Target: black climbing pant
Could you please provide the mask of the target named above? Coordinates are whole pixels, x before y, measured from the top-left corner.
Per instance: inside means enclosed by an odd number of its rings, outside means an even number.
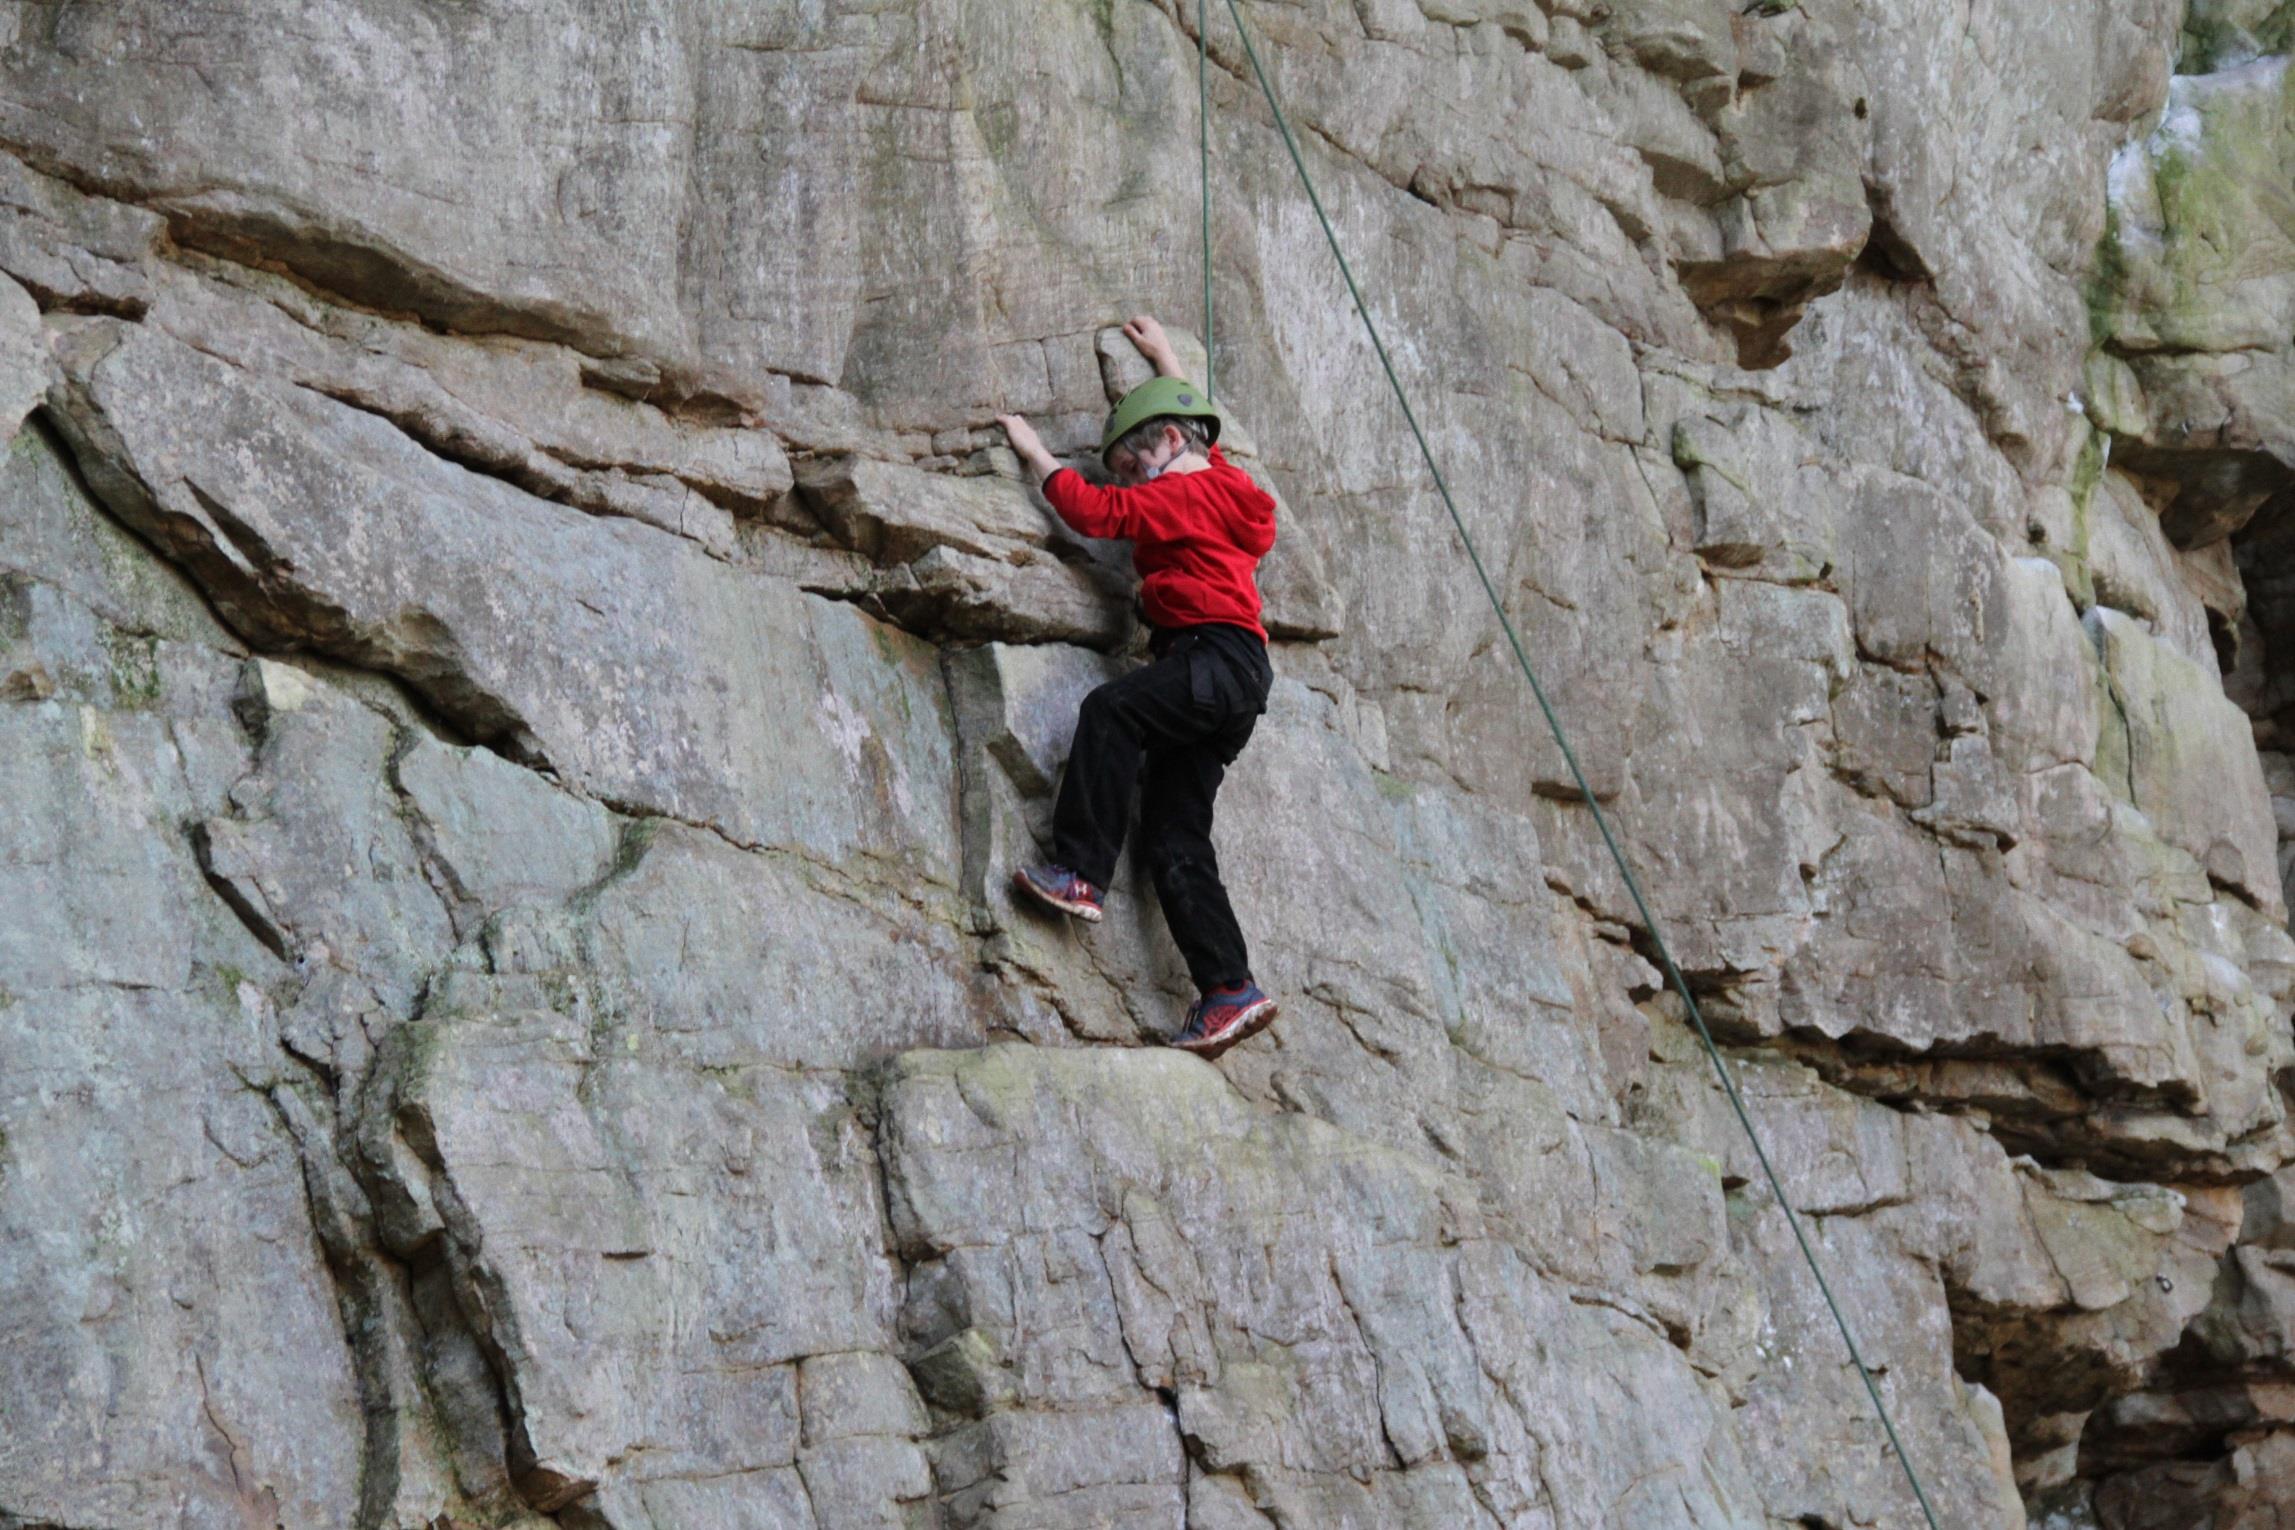
[[[1134,862],[1145,861],[1172,936],[1198,986],[1205,989],[1250,979],[1247,946],[1221,881],[1211,836],[1214,799],[1227,767],[1241,752],[1265,706],[1273,675],[1265,646],[1254,632],[1224,624],[1157,632],[1152,663],[1089,692],[1082,705],[1054,816],[1054,860],[1104,889],[1112,878],[1136,791],[1140,807]]]

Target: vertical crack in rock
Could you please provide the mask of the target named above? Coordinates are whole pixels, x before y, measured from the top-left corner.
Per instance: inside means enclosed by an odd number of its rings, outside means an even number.
[[[447,1274],[435,1243],[415,1247],[413,1265],[403,1265],[378,1249],[364,1190],[351,1173],[355,1161],[346,1132],[337,1125],[336,1100],[362,1098],[371,1083],[366,1070],[338,1073],[338,1052],[295,1033],[291,1018],[281,1054],[293,1064],[289,1076],[260,1088],[301,1157],[306,1200],[333,1283],[367,1428],[361,1448],[357,1522],[362,1529],[399,1523],[405,1469],[427,1470],[421,1457],[439,1443],[420,1426],[427,1416],[443,1424],[462,1487],[473,1504],[506,1502],[507,1479],[488,1483],[484,1454],[472,1457],[467,1406],[435,1398],[453,1349],[479,1337],[459,1303],[439,1301]],[[324,925],[298,931],[296,916],[272,901],[262,847],[234,835],[228,862],[219,835],[238,820],[213,819],[195,826],[192,837],[202,875],[254,937],[283,960],[302,957],[313,936],[340,938]],[[231,708],[259,751],[255,782],[266,766],[261,753],[295,727],[322,682],[259,658],[252,662]],[[449,906],[471,902],[438,850],[400,772],[422,730],[403,720],[385,726],[389,742],[373,759],[378,785],[395,796],[394,813],[414,834],[426,863],[425,877]],[[507,1382],[490,1379],[492,1426],[492,1474],[500,1479],[512,1414]],[[323,1012],[337,1003],[343,984],[331,977],[303,981],[290,1012]],[[354,1038],[368,1060],[378,1039],[360,1016]],[[408,1354],[407,1337],[418,1334],[431,1358]],[[438,1493],[440,1484],[416,1482],[415,1496]],[[429,1301],[407,1294],[427,1284],[437,1288]],[[410,989],[418,1002],[427,979]]]
[[[235,1494],[242,1500],[244,1512],[256,1521],[275,1518],[278,1512],[276,1497],[267,1489],[259,1489],[246,1480],[250,1465],[246,1446],[237,1433],[219,1413],[207,1377],[205,1359],[195,1354],[192,1362],[199,1385],[202,1417],[218,1443]]]
[[[255,938],[282,960],[290,959],[288,938],[268,909],[259,906],[260,892],[250,884],[235,880],[225,871],[218,868],[216,849],[209,825],[202,824],[193,829],[192,842],[208,885]]]
[[[440,1428],[459,1488],[476,1503],[505,1507],[514,1500],[546,1515],[573,1502],[591,1485],[539,1468],[519,1410],[516,1371],[494,1326],[507,1320],[507,1298],[480,1256],[481,1235],[447,1177],[426,1112],[401,1102],[399,1090],[423,1044],[416,1039],[419,1015],[387,1039],[358,1095],[360,1118],[357,1158],[362,1182],[376,1199],[378,1241],[394,1257],[376,1261],[375,1271],[408,1297],[405,1310],[421,1345],[412,1379]],[[390,1403],[401,1419],[414,1400],[400,1394]]]
[[[356,1530],[383,1530],[392,1523],[400,1486],[400,1440],[407,1423],[407,1398],[395,1392],[388,1334],[393,1318],[387,1293],[400,1276],[374,1247],[362,1198],[344,1160],[331,1101],[336,1083],[313,1060],[287,1053],[321,1084],[316,1105],[291,1078],[265,1089],[266,1100],[301,1156],[306,1201],[334,1287],[345,1343],[352,1356],[363,1420]]]

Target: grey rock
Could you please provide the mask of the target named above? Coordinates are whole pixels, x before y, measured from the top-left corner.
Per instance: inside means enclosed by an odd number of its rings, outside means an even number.
[[[476,1013],[421,1022],[395,1032],[382,1064],[388,1092],[377,1104],[412,1149],[389,1169],[423,1174],[460,1300],[500,1370],[512,1425],[510,1465],[528,1502],[548,1513],[615,1482],[705,1481],[795,1465],[801,1438],[799,1360],[889,1341],[892,1272],[873,1238],[879,1216],[872,1159],[833,1080],[791,1090],[732,1068],[710,1081],[650,1049],[640,1029],[600,1034],[576,1015]],[[717,1186],[710,1195],[679,1194],[673,1186],[700,1176]],[[632,1461],[626,1446],[641,1439],[661,1442]],[[676,1320],[689,1309],[711,1314],[697,1325]]]
[[[0,268],[44,303],[136,315],[150,306],[150,282],[145,262],[166,224],[151,210],[91,194],[61,178],[39,173],[14,153],[0,152]]]
[[[6,1347],[6,1403],[0,1403],[0,1505],[31,1523],[341,1523],[357,1510],[360,1394],[315,1236],[295,1145],[270,1102],[263,1036],[283,967],[210,887],[182,827],[214,808],[246,758],[228,714],[230,659],[199,648],[121,683],[82,675],[82,644],[150,657],[134,634],[220,635],[178,585],[100,521],[36,425],[17,438],[0,481],[9,531],[0,553],[35,619],[9,629],[19,662],[44,664],[63,689],[0,703],[1,839],[9,915],[0,930],[0,1224],[10,1248],[35,1252],[0,1271],[17,1335]]]
[[[435,1526],[1911,1524],[1916,1511],[1702,1046],[1654,963],[1653,918],[1683,965],[1947,1524],[2268,1525],[2288,1513],[2288,864],[2291,612],[2285,7],[2110,0],[2069,23],[2049,9],[1379,0],[1245,10],[1464,522],[1652,906],[1628,898],[1418,461],[1224,15],[1210,35],[1218,392],[1234,457],[1282,498],[1263,588],[1279,684],[1222,794],[1218,851],[1281,1021],[1212,1068],[1159,1048],[1191,994],[1150,896],[1127,865],[1091,931],[1013,906],[1008,874],[1040,854],[1079,696],[1137,659],[1121,553],[1068,536],[1024,487],[991,417],[1017,408],[1079,459],[1142,363],[1112,325],[1142,308],[1191,322],[1200,289],[1192,7],[488,7],[317,0],[295,16],[135,3],[0,18],[0,907],[0,1278],[10,1322],[0,1427],[0,1523]]]
[[[2207,681],[2206,674],[2109,609],[2099,609],[2090,617],[2124,720],[2127,736],[2128,789],[2135,804],[2154,818],[2162,837],[2190,852],[2215,879],[2244,891],[2269,916],[2285,918],[2274,860],[2277,836],[2259,763],[2245,732],[2246,718]],[[2218,739],[2229,747],[2209,748]]]
[[[96,479],[124,515],[173,545],[216,586],[217,602],[236,625],[273,643],[310,646],[403,676],[478,738],[558,763],[603,797],[710,824],[743,841],[797,844],[834,856],[870,846],[945,879],[952,832],[945,770],[912,786],[906,734],[945,735],[933,665],[920,646],[881,679],[865,619],[722,565],[646,528],[584,516],[438,462],[380,420],[301,389],[267,387],[154,332],[95,326],[74,334],[63,411],[69,430],[107,465]],[[827,745],[812,769],[790,772],[770,764],[771,719],[795,706]],[[699,678],[675,662],[689,608],[726,623],[709,644],[716,671]],[[232,411],[227,428],[270,445],[250,455],[179,410],[201,396]],[[816,683],[837,652],[867,664],[865,688]],[[654,634],[651,652],[624,650],[601,636],[633,622]],[[852,788],[868,782],[890,815],[856,812]],[[335,530],[288,507],[308,503],[341,518]],[[336,534],[380,514],[396,529]],[[480,573],[500,559],[512,571],[500,584]],[[588,550],[569,565],[559,553],[569,539]],[[762,699],[778,686],[785,706]],[[726,598],[695,600],[713,586]]]
[[[523,903],[557,903],[602,879],[619,849],[615,827],[605,810],[551,788],[492,752],[444,746],[417,732],[391,763],[390,777],[418,822],[415,832],[430,857],[431,872],[446,884],[440,891],[493,912]]]
[[[0,448],[12,442],[24,418],[45,394],[53,367],[47,349],[47,339],[34,298],[14,281],[0,276]]]
[[[525,960],[515,926],[501,931],[501,966],[547,971],[595,966],[603,1004],[662,1034],[700,1066],[854,1067],[886,1052],[910,1045],[962,1046],[978,1038],[982,1011],[995,1006],[975,989],[958,912],[947,894],[909,886],[896,874],[879,880],[817,866],[797,855],[744,853],[712,835],[671,825],[624,851],[626,864],[579,901],[583,916],[572,953],[556,940],[537,942],[537,955]],[[858,973],[881,972],[885,1010],[860,1025],[840,1003],[823,1002]]]

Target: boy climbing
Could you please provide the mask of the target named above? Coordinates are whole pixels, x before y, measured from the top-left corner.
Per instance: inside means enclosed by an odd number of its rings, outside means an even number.
[[[1116,486],[1099,487],[1055,460],[1023,417],[998,418],[1056,513],[1080,535],[1131,540],[1150,637],[1151,664],[1094,689],[1083,701],[1054,813],[1053,863],[1016,872],[1015,885],[1049,908],[1095,923],[1123,841],[1136,787],[1140,803],[1139,853],[1146,862],[1171,933],[1201,994],[1171,1044],[1209,1058],[1260,1031],[1275,1018],[1276,1004],[1251,978],[1245,941],[1219,876],[1211,834],[1215,793],[1264,712],[1272,678],[1254,571],[1275,539],[1274,499],[1219,453],[1217,410],[1185,377],[1160,324],[1142,315],[1123,330],[1159,375],[1123,397],[1106,422],[1099,453]]]

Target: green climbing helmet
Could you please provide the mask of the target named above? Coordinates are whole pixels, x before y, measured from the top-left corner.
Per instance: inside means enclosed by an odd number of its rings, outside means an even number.
[[[1107,418],[1099,451],[1104,465],[1113,446],[1137,426],[1163,416],[1181,416],[1203,421],[1208,442],[1216,443],[1222,426],[1219,414],[1201,388],[1184,378],[1158,377],[1128,392]]]

